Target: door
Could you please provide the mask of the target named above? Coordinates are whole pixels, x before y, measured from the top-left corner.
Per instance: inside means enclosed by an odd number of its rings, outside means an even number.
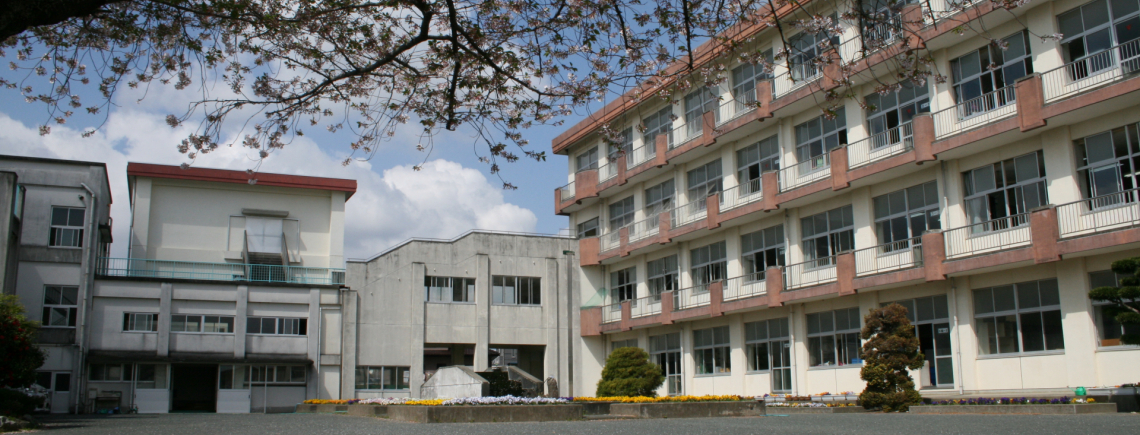
[[[251,406],[251,397],[250,384],[245,377],[249,366],[237,365],[221,365],[218,369],[218,376],[217,413],[249,413]]]
[[[948,322],[930,323],[917,325],[921,352],[923,353],[925,359],[922,387],[953,387],[954,383],[950,341],[950,327]]]
[[[216,412],[218,366],[202,364],[173,364],[171,370],[171,410],[176,411],[207,412]]]
[[[169,366],[165,364],[137,364],[135,370],[136,375],[134,405],[139,414],[169,413],[171,396],[168,381],[169,377]]]
[[[669,351],[667,352],[659,353],[657,362],[662,368],[666,378],[667,394],[671,396],[683,394],[681,380],[682,382],[681,365],[681,353],[678,351]]]
[[[247,248],[248,252],[282,254],[283,219],[278,219],[246,217],[246,230],[248,243]]]
[[[48,390],[49,395],[48,412],[55,414],[65,414],[70,412],[70,404],[71,372],[56,372],[44,371],[36,373],[36,383]]]
[[[771,360],[770,365],[772,391],[775,393],[786,393],[792,391],[790,347],[790,341],[786,340],[780,340],[778,341],[772,341],[769,347],[770,356]]]

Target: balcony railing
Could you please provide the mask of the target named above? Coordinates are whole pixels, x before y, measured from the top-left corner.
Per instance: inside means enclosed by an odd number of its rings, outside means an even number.
[[[814,286],[836,281],[837,277],[836,269],[837,255],[824,257],[784,267],[785,289],[790,290]]]
[[[703,128],[701,120],[699,118],[690,123],[686,123],[676,127],[671,132],[671,139],[668,145],[668,149],[672,150],[693,140],[699,137],[703,134]]]
[[[921,241],[921,236],[897,241],[855,251],[856,276],[871,275],[923,266],[923,259]]]
[[[724,301],[728,301],[753,297],[767,294],[765,274],[764,271],[728,279],[723,282],[723,288],[722,293]]]
[[[214,281],[330,285],[344,285],[344,269],[295,266],[202,262],[102,257],[98,259],[97,274],[101,276],[116,277],[197,280]]]
[[[756,178],[727,189],[720,193],[720,208],[722,212],[729,210],[751,203],[762,200],[762,183],[760,178]]]
[[[1080,236],[1132,227],[1136,227],[1140,222],[1140,190],[1135,189],[1109,194],[1056,206],[1059,230],[1059,236],[1063,238]]]
[[[617,228],[605,233],[600,236],[600,246],[599,248],[600,252],[608,252],[620,247],[620,228]]]
[[[754,91],[745,93],[739,98],[735,97],[731,97],[724,101],[718,106],[716,114],[716,123],[718,126],[733,120],[753,111],[757,108],[756,103],[756,95]]]
[[[989,124],[993,122],[1016,114],[1016,98],[1014,86],[1007,86],[961,103],[938,112],[933,115],[933,120],[935,131],[935,138],[940,139]]]
[[[656,156],[656,142],[643,144],[641,147],[633,149],[627,156],[627,169],[631,169],[636,167],[655,158]]]
[[[602,323],[621,322],[622,312],[622,306],[621,301],[617,303],[610,304],[602,307]]]
[[[1105,85],[1132,77],[1140,70],[1140,39],[1136,39],[1075,60],[1041,75],[1045,102],[1048,103]]]
[[[911,121],[894,128],[878,133],[847,146],[849,168],[854,168],[878,161],[913,150],[913,127]]]
[[[947,230],[943,232],[947,259],[965,257],[999,251],[1029,245],[1031,241],[1031,235],[1028,212]]]
[[[884,48],[888,47],[899,41],[902,34],[902,16],[896,13],[891,13],[883,21],[863,29],[861,33],[841,43],[838,50],[845,63],[851,63]]]
[[[789,191],[809,184],[816,181],[824,179],[830,176],[830,153],[824,151],[824,153],[797,164],[780,169],[778,174],[779,186],[781,192]]]
[[[618,175],[618,162],[615,157],[605,164],[598,167],[599,184],[610,180],[614,178]]]
[[[670,210],[671,226],[674,229],[700,220],[706,218],[707,214],[707,199],[703,197],[682,205]]]
[[[674,303],[674,310],[683,310],[702,306],[709,305],[710,301],[710,294],[708,290],[707,284],[690,287],[673,291]]]
[[[650,217],[633,223],[628,226],[628,234],[629,242],[631,243],[650,237],[654,236],[659,233],[660,217],[660,213],[655,213]]]
[[[659,314],[661,313],[661,304],[660,295],[655,296],[651,296],[635,299],[631,301],[631,318],[636,318]]]
[[[566,201],[574,199],[575,193],[575,189],[574,182],[570,182],[570,183],[566,185],[559,188],[561,192],[561,201]]]
[[[791,92],[803,87],[819,79],[822,74],[822,68],[813,62],[791,65],[787,66],[787,70],[782,74],[773,78],[773,98],[778,98],[786,95]]]

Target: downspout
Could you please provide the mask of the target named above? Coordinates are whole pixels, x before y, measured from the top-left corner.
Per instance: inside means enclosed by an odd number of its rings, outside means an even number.
[[[569,250],[569,255],[567,255],[567,282],[566,286],[567,300],[566,304],[567,320],[567,366],[568,370],[567,385],[567,392],[565,397],[574,397],[574,335],[573,298],[575,293],[573,289],[574,255],[573,250]]]
[[[91,188],[84,183],[80,183],[80,187],[87,191],[88,197],[85,214],[85,223],[84,227],[88,232],[88,236],[82,249],[81,268],[81,279],[79,297],[83,302],[79,315],[79,326],[77,330],[79,346],[79,354],[75,371],[79,387],[75,395],[76,414],[80,411],[80,401],[85,403],[87,382],[84,374],[85,362],[89,339],[87,332],[90,306],[93,300],[89,295],[90,287],[89,281],[93,281],[90,271],[91,246],[98,232],[93,228],[94,216],[93,210],[96,210],[97,197]]]
[[[956,368],[956,383],[958,386],[958,395],[964,394],[964,381],[962,371],[962,367],[963,361],[961,355],[961,335],[960,324],[957,306],[956,291],[956,284],[954,278],[950,278],[951,282],[950,297],[952,302],[950,305],[954,311],[953,314],[954,329],[956,332],[954,335],[954,344],[955,346],[954,357],[957,361]]]

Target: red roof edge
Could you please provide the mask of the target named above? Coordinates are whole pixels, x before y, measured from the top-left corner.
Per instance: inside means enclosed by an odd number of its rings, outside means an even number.
[[[129,162],[127,168],[128,177],[134,176],[156,178],[189,180],[241,184],[249,184],[250,178],[255,179],[257,185],[347,192],[346,200],[352,196],[357,190],[357,180],[318,177],[256,172],[252,176],[244,171],[191,167],[184,169],[179,166],[163,165]]]

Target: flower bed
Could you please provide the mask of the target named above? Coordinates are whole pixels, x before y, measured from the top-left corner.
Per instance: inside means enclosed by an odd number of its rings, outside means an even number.
[[[772,403],[767,403],[766,406],[771,407],[798,408],[833,408],[852,407],[857,406],[853,403],[835,403],[807,402],[774,402]]]
[[[545,398],[541,397],[531,398],[511,396],[497,397],[475,397],[452,399],[421,399],[399,398],[382,398],[335,400],[323,400],[311,399],[304,402],[306,404],[329,405],[366,405],[389,406],[462,406],[497,405],[530,405],[563,404],[571,403],[571,398]]]
[[[701,402],[736,401],[751,400],[737,395],[707,395],[705,396],[674,396],[652,397],[639,396],[635,397],[624,396],[612,397],[577,397],[573,398],[573,402],[601,402],[624,403],[678,403]]]
[[[1096,403],[1095,399],[1091,398],[1085,399],[1078,398],[1074,399],[1068,397],[1054,398],[1010,398],[1006,397],[1000,398],[989,398],[979,397],[979,398],[932,401],[930,405],[940,406],[945,405],[1032,405],[1085,404]]]

